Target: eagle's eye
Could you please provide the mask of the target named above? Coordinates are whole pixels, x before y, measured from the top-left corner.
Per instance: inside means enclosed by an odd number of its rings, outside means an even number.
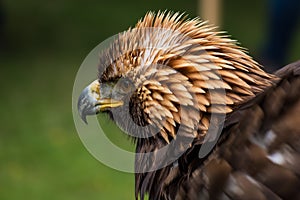
[[[130,93],[134,90],[134,86],[132,82],[127,78],[120,78],[116,85],[119,93],[126,94]]]

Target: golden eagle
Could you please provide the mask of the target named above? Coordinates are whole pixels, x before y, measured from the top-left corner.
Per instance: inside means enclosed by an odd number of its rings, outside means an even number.
[[[190,19],[178,13],[160,12],[156,14],[150,12],[134,26],[136,27],[118,35],[112,44],[100,56],[98,79],[85,88],[79,98],[78,107],[82,119],[86,122],[86,116],[106,112],[122,130],[133,137],[136,143],[135,180],[135,191],[136,199],[144,199],[147,193],[151,200],[158,199],[300,199],[300,62],[292,64],[273,74],[268,74],[233,40],[198,18]]]

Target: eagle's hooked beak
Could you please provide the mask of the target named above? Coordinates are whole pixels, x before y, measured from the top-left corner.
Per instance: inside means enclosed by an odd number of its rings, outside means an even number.
[[[106,109],[111,108],[118,107],[123,105],[123,102],[120,100],[116,100],[111,98],[112,88],[112,86],[106,84],[102,85],[100,85],[98,80],[95,80],[82,91],[79,97],[78,102],[78,111],[82,120],[87,124],[87,121],[86,116],[89,115],[94,115]],[[100,91],[104,91],[102,96],[101,97]]]

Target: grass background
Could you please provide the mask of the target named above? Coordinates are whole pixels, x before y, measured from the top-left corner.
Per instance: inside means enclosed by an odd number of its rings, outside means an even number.
[[[23,199],[90,199],[134,199],[134,174],[123,173],[109,168],[94,159],[83,146],[74,127],[71,106],[72,101],[71,97],[74,78],[81,63],[90,50],[108,37],[126,29],[131,26],[149,10],[166,10],[184,11],[192,17],[197,16],[197,4],[196,0],[180,1],[162,1],[154,0],[150,1],[114,0],[109,1],[83,0],[40,1],[34,0],[2,0],[1,3],[4,15],[4,28],[0,40],[0,85],[1,89],[0,108],[1,113],[0,118],[1,127],[0,132],[0,199],[6,200]],[[255,0],[249,1],[229,0],[223,3],[222,29],[227,31],[247,47],[252,55],[256,56],[263,43],[266,20],[266,0]],[[299,28],[290,51],[289,61],[298,59],[300,50],[300,33]],[[114,134],[110,137],[120,145],[132,146],[129,141],[118,132],[116,128],[112,127]]]

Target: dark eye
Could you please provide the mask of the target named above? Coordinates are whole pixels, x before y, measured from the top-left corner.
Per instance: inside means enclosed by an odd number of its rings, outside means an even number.
[[[122,86],[122,88],[126,90],[127,89],[128,89],[130,85],[128,81],[123,81]]]
[[[133,89],[133,85],[131,81],[125,78],[121,78],[118,82],[117,84],[120,92],[124,93],[128,93],[132,91]]]

